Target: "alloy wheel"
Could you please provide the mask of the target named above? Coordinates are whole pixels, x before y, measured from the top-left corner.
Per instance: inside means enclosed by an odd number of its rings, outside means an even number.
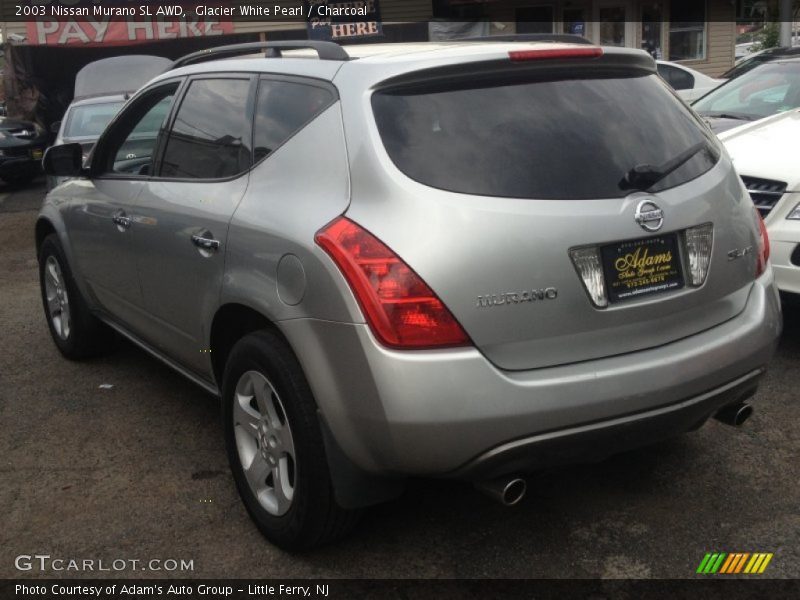
[[[250,489],[261,506],[272,516],[283,516],[291,507],[295,489],[296,473],[295,448],[292,434],[283,405],[275,389],[264,375],[256,371],[247,371],[240,377],[236,386],[232,416],[238,457]]]
[[[67,340],[70,334],[71,326],[71,317],[69,299],[62,270],[55,256],[50,255],[47,259],[45,265],[45,290],[47,302],[48,315],[55,331],[62,340]]]

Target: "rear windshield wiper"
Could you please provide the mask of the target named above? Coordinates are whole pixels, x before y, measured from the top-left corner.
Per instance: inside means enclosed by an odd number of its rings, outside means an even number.
[[[686,163],[701,151],[710,148],[709,142],[706,140],[692,146],[677,156],[660,165],[641,164],[637,165],[627,172],[619,184],[620,189],[626,190],[631,189],[646,191],[678,169]]]

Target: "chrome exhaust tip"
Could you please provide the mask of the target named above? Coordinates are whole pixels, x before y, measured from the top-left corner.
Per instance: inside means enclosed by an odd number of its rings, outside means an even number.
[[[476,487],[485,494],[505,506],[513,506],[520,502],[524,497],[527,490],[527,485],[524,479],[517,477],[502,477],[497,479],[476,483]]]
[[[752,406],[747,403],[735,403],[724,407],[717,412],[714,416],[715,419],[725,424],[735,427],[739,427],[750,418],[753,412]]]

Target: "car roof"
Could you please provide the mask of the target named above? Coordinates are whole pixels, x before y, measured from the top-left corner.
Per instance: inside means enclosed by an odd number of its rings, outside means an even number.
[[[422,69],[455,64],[507,59],[510,51],[529,50],[552,50],[576,48],[586,49],[587,45],[549,42],[451,41],[444,42],[390,43],[349,45],[343,47],[352,60],[318,60],[314,50],[286,50],[280,58],[267,58],[262,54],[253,54],[246,57],[226,58],[181,67],[167,72],[156,78],[153,82],[168,79],[172,77],[214,72],[227,73],[235,72],[250,73],[256,72],[304,76],[331,81],[340,73],[360,73],[363,78],[373,83],[401,74]],[[606,57],[626,57],[633,62],[652,61],[648,54],[641,50],[613,47],[603,47]]]

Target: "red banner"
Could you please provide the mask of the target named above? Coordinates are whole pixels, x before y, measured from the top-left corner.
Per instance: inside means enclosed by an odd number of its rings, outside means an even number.
[[[106,45],[124,45],[173,39],[221,35],[233,33],[233,23],[229,21],[206,19],[201,17],[169,21],[160,19],[130,20],[115,19],[110,17],[102,18],[83,17],[73,19],[59,20],[47,18],[27,22],[28,43],[32,45],[63,45],[84,47]]]

